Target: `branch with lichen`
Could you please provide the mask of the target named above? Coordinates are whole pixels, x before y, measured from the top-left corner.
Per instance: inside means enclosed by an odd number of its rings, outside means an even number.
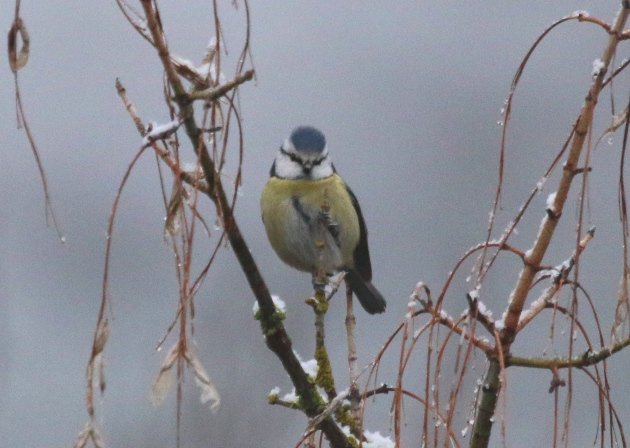
[[[352,433],[356,436],[361,434],[362,421],[361,414],[361,400],[359,388],[357,382],[358,377],[357,354],[355,335],[356,320],[353,309],[353,294],[351,288],[347,284],[346,293],[346,316],[345,320],[347,341],[349,381],[350,385],[348,397],[350,404],[349,414],[351,419],[348,425],[351,429]]]
[[[307,302],[313,309],[315,317],[315,351],[314,356],[318,367],[317,374],[315,378],[315,384],[323,389],[329,400],[334,399],[337,395],[332,369],[325,343],[325,326],[324,319],[328,309],[328,302],[323,288],[316,288],[314,296],[310,297]]]
[[[204,174],[206,183],[210,188],[207,194],[214,204],[232,248],[260,307],[260,321],[267,345],[279,358],[294,385],[305,413],[312,418],[321,414],[324,409],[323,400],[305,372],[292,349],[291,341],[280,319],[276,318],[276,309],[266,284],[261,274],[236,221],[222,183],[195,119],[191,96],[186,91],[173,65],[154,2],[150,0],[141,0],[150,34],[165,71],[166,77],[173,92],[173,100],[178,106],[178,114],[182,121],[185,130],[197,155]],[[317,425],[324,433],[333,447],[348,447],[348,442],[340,427],[330,417],[326,417]],[[246,73],[243,77],[243,82],[252,77]]]
[[[560,357],[522,357],[509,355],[506,360],[507,366],[516,366],[543,369],[559,369],[575,367],[581,368],[594,365],[606,359],[626,347],[630,345],[630,337],[617,342],[608,347],[595,351],[587,351],[581,355]]]

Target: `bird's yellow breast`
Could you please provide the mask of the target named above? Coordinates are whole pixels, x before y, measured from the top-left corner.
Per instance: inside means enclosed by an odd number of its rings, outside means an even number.
[[[353,252],[359,242],[360,234],[359,220],[352,200],[343,181],[336,173],[326,178],[317,180],[271,178],[266,185],[261,196],[262,217],[268,237],[274,250],[284,262],[302,271],[313,272],[320,269],[330,272],[353,266]]]

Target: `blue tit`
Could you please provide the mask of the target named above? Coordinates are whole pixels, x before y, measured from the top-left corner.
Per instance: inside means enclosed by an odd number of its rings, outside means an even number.
[[[346,271],[346,280],[366,311],[371,314],[385,312],[386,302],[382,295],[371,283],[372,274],[366,227],[359,204],[354,194],[337,173],[328,153],[325,136],[314,127],[304,126],[295,129],[282,145],[271,168],[270,177],[263,191],[261,199],[262,218],[270,243],[281,260],[298,270],[311,273],[314,279],[340,271]]]

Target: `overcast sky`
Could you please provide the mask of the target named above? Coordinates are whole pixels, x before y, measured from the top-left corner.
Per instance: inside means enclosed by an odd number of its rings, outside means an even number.
[[[461,253],[483,239],[497,178],[501,110],[520,60],[536,37],[553,21],[580,8],[611,22],[619,6],[617,1],[398,1],[309,1],[277,2],[251,1],[251,47],[257,79],[240,89],[245,143],[243,194],[236,212],[243,232],[272,292],[288,302],[287,327],[297,351],[307,360],[313,352],[312,314],[302,301],[310,293],[310,278],[283,265],[271,250],[259,217],[258,199],[277,148],[295,125],[312,124],[324,130],[336,168],[358,196],[369,229],[374,281],[389,301],[386,314],[372,317],[358,309],[359,362],[367,364],[404,316],[410,291],[420,279],[438,291]],[[41,186],[24,132],[16,129],[13,81],[7,62],[0,63],[0,364],[0,438],[7,447],[69,447],[88,418],[84,407],[85,371],[99,303],[107,218],[119,182],[141,140],[115,92],[114,80],[120,77],[143,120],[168,121],[162,98],[162,70],[155,52],[127,23],[113,1],[90,2],[22,1],[22,16],[31,34],[31,59],[19,75],[24,106],[46,170],[55,210],[68,243],[60,244],[53,229],[46,227]],[[113,321],[106,356],[107,393],[98,403],[99,420],[108,446],[163,447],[175,446],[175,409],[173,392],[158,409],[149,404],[149,389],[165,354],[154,351],[176,311],[177,291],[172,254],[162,238],[163,212],[153,156],[147,154],[134,172],[124,194],[114,235],[111,281]],[[196,302],[195,339],[200,357],[221,393],[223,405],[215,415],[200,403],[192,378],[186,379],[182,447],[293,446],[308,423],[301,413],[267,405],[266,394],[276,386],[289,393],[291,386],[277,359],[267,349],[251,312],[253,298],[229,248],[221,252]],[[507,182],[499,225],[508,223],[566,138],[590,83],[592,61],[599,57],[607,36],[593,25],[569,23],[552,34],[530,61],[516,96],[507,153]],[[598,236],[587,251],[583,274],[602,312],[600,317],[607,337],[620,273],[620,249],[616,181],[621,138],[618,134],[595,151],[587,224],[598,226]],[[509,446],[547,446],[552,427],[548,372],[512,370],[507,408]],[[214,31],[210,1],[160,2],[172,53],[199,62]],[[575,384],[574,447],[592,443],[596,427],[592,407],[596,397],[595,389],[582,378]],[[337,299],[327,317],[327,332],[339,387],[346,387],[343,305]],[[219,1],[229,54],[224,58],[224,73],[231,78],[242,41],[243,10]],[[516,277],[518,263],[498,268],[482,299],[499,316]],[[548,184],[513,242],[525,250],[529,247],[553,184]],[[565,231],[545,262],[555,266],[571,254],[576,199],[567,207]],[[389,435],[389,396],[371,403],[368,428]],[[532,356],[550,348],[546,323],[541,334],[528,333],[513,349]],[[611,362],[612,385],[627,392],[628,354],[624,352]],[[464,275],[444,306],[457,317],[466,306]],[[0,26],[7,31],[12,21],[13,1],[0,0]],[[605,128],[610,109],[609,94],[603,95],[595,135]],[[630,404],[615,400],[624,423],[630,427]],[[618,104],[626,103],[627,79],[617,82]],[[381,370],[381,381],[395,383],[395,366]],[[411,409],[408,433],[417,435]],[[481,354],[475,361],[481,375],[484,365]],[[629,56],[625,42],[617,61]]]

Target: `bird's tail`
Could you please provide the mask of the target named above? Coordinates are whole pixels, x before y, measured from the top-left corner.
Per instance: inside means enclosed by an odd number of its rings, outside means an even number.
[[[386,302],[382,295],[374,286],[371,282],[366,280],[354,269],[349,269],[346,274],[346,277],[351,289],[355,294],[363,307],[368,313],[373,314],[385,312]]]

